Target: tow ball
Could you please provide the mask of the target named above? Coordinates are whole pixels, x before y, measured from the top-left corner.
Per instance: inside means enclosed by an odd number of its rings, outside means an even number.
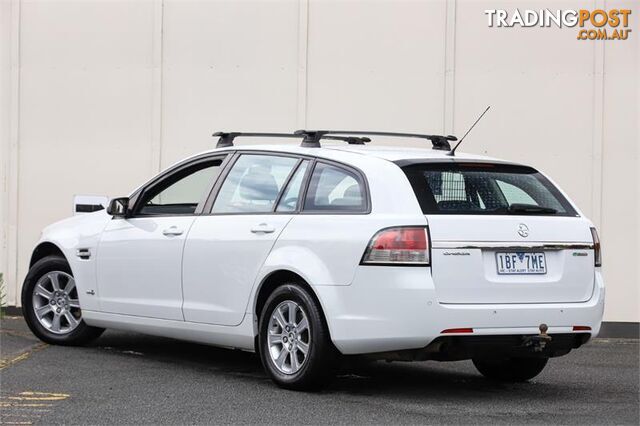
[[[535,352],[540,352],[544,351],[548,343],[552,341],[552,337],[547,334],[548,326],[543,323],[539,325],[539,329],[540,333],[538,335],[530,336],[523,336],[523,346],[531,349]]]

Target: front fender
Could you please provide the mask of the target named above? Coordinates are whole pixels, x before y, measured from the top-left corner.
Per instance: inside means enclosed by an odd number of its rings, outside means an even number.
[[[99,310],[99,305],[96,278],[95,258],[97,254],[97,248],[100,237],[110,217],[103,211],[92,213],[63,220],[45,228],[34,250],[34,256],[43,244],[52,244],[60,250],[68,262],[75,280],[81,307],[88,310]],[[88,249],[89,257],[85,259],[78,256],[78,249]]]

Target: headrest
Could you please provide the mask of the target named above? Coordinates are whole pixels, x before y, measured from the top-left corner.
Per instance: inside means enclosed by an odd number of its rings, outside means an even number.
[[[362,196],[360,191],[360,187],[356,184],[355,184],[346,189],[342,198],[335,199],[331,204],[333,206],[351,207],[358,206],[362,205]]]
[[[362,194],[361,196],[360,186],[356,184],[349,186],[345,192],[344,193],[344,198],[361,198]]]
[[[266,168],[259,166],[253,166],[243,177],[240,182],[239,189],[239,194],[244,200],[261,201],[275,201],[279,192],[276,180]]]

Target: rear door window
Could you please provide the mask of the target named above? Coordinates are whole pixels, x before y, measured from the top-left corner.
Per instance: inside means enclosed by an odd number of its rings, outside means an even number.
[[[242,154],[231,169],[219,191],[213,206],[212,213],[267,213],[273,211],[275,203],[289,176],[299,161],[298,158],[267,155]]]
[[[498,215],[521,214],[575,216],[576,212],[568,201],[552,183],[533,168],[524,166],[483,163],[419,163],[402,167],[413,188],[424,214],[491,214]]]
[[[295,173],[289,182],[280,200],[276,209],[277,212],[292,212],[297,210],[301,191],[303,187],[304,178],[310,161],[305,159],[298,167]]]

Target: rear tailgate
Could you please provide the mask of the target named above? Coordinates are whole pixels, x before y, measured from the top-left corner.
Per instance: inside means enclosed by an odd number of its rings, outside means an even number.
[[[402,167],[408,178],[429,224],[432,247],[432,274],[439,301],[443,303],[478,304],[505,303],[554,303],[581,302],[590,299],[594,285],[594,254],[590,223],[579,215],[562,193],[547,179],[534,168],[512,164],[452,160],[447,162],[416,162]]]
[[[528,217],[494,216],[490,217],[427,215],[432,241],[432,272],[438,299],[441,303],[543,303],[580,302],[588,300],[592,294],[594,283],[594,255],[589,224],[585,219],[572,217]],[[541,255],[545,258],[541,264],[523,270],[513,269],[514,273],[508,271],[498,254],[524,259],[522,264],[531,263]],[[518,233],[524,224],[528,230],[528,237],[521,237]],[[501,260],[503,264],[501,274],[499,270]]]

